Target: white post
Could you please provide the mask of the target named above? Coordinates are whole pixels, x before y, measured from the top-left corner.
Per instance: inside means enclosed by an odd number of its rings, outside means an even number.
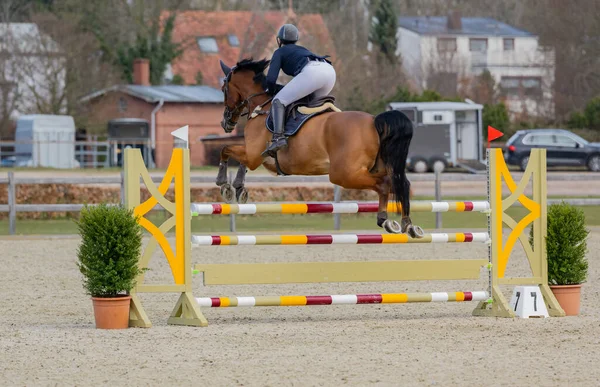
[[[440,172],[436,170],[435,173],[435,201],[437,202],[441,201],[441,189]],[[442,228],[442,216],[441,212],[436,212],[435,215],[435,219],[436,229],[439,229],[438,230]]]
[[[121,170],[120,175],[121,180],[120,185],[120,203],[123,205],[125,202],[125,175],[124,170]]]
[[[339,202],[341,201],[341,187],[337,185],[334,185],[334,202],[338,203]],[[337,213],[335,214],[334,215],[334,229],[336,230],[340,230],[341,228],[341,214]]]
[[[235,214],[230,214],[230,231],[232,232],[236,232],[236,221]],[[233,179],[233,172],[231,171],[229,171],[228,182],[231,186]]]
[[[8,172],[8,195],[9,217],[9,235],[15,235],[16,231],[16,190],[14,176],[14,172],[10,171],[12,172]]]

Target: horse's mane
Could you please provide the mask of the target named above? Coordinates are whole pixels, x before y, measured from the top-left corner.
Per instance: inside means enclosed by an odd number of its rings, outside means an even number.
[[[245,70],[253,71],[256,75],[263,73],[267,66],[269,65],[270,61],[266,59],[255,61],[251,58],[247,58],[242,60],[236,64],[234,72]]]
[[[237,63],[233,71],[235,73],[239,71],[253,71],[255,75],[253,79],[256,84],[260,84],[263,89],[267,89],[266,78],[264,71],[270,63],[270,60],[264,59],[256,61],[255,62],[252,57],[244,59]],[[269,95],[274,95],[284,87],[282,85],[276,84],[274,90],[269,90]]]
[[[267,86],[266,83],[266,76],[263,71],[266,69],[270,62],[270,60],[265,59],[254,61],[253,58],[246,58],[237,63],[234,69],[234,73],[240,71],[253,71],[255,75],[253,79],[256,84],[260,84],[265,90]]]

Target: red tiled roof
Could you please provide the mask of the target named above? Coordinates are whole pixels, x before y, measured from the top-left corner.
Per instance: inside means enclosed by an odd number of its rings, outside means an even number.
[[[327,28],[321,15],[317,14],[305,14],[289,19],[287,13],[272,11],[266,12],[236,11],[209,12],[204,11],[186,11],[178,13],[173,33],[173,41],[183,43],[183,54],[172,63],[172,72],[183,77],[186,84],[195,84],[197,72],[202,72],[204,85],[221,88],[220,79],[223,75],[219,65],[219,59],[231,66],[243,58],[252,57],[256,59],[270,58],[276,47],[276,34],[281,25],[291,21],[297,26],[300,32],[300,44],[321,55],[330,55],[334,60],[335,56],[334,47]],[[197,37],[214,37],[218,46],[218,53],[206,53],[201,51],[196,41]],[[240,43],[239,47],[230,46],[228,35],[236,35]],[[168,12],[164,12],[162,16],[164,20],[168,16]]]

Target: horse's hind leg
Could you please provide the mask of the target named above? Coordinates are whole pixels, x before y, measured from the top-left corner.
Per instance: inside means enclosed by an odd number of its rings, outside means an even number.
[[[377,223],[379,227],[383,227],[387,232],[392,233],[398,233],[402,232],[400,224],[397,221],[388,219],[387,207],[388,207],[389,198],[391,187],[391,180],[389,176],[385,176],[380,179],[376,186],[375,190],[378,194],[379,198],[379,202],[377,219]]]
[[[375,191],[378,195],[379,199],[377,218],[377,226],[384,228],[387,232],[394,233],[400,233],[400,225],[398,222],[389,220],[387,210],[391,186],[391,182],[389,176],[375,176],[370,173],[367,168],[362,168],[356,172],[342,175],[343,171],[339,169],[332,170],[330,174],[330,179],[333,184],[336,184],[346,189],[366,189]]]

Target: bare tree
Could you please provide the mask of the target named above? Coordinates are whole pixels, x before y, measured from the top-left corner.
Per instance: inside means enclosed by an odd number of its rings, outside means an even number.
[[[334,92],[341,107],[354,110],[365,110],[371,105],[371,101],[382,99],[395,93],[398,86],[406,86],[406,79],[403,72],[400,57],[390,60],[390,56],[384,55],[379,48],[369,42],[369,33],[372,21],[372,14],[369,8],[369,2],[364,0],[357,1],[345,0],[339,0],[337,9],[333,10],[324,16],[329,31],[334,43],[336,52],[336,60],[334,64],[338,76]]]
[[[10,32],[10,23],[17,20],[19,16],[26,11],[27,5],[25,2],[17,0],[5,0],[0,3],[0,139],[7,138],[12,139],[13,135],[13,118],[17,114],[18,102],[21,96],[18,69],[13,57],[12,49],[15,44],[12,34]]]
[[[13,136],[13,125],[12,121],[17,109],[17,104],[21,96],[19,92],[17,78],[10,73],[13,73],[13,67],[10,62],[8,55],[4,52],[0,52],[0,139],[11,139]]]
[[[91,33],[83,31],[80,26],[81,16],[67,11],[59,9],[52,13],[45,13],[33,15],[32,20],[60,46],[60,62],[56,61],[54,66],[50,66],[44,72],[46,78],[50,78],[61,73],[61,68],[56,64],[61,63],[64,73],[64,88],[61,90],[57,88],[52,89],[53,85],[49,82],[49,92],[53,92],[54,97],[48,107],[64,106],[66,112],[74,117],[78,125],[85,126],[87,114],[79,104],[79,98],[90,93],[122,82],[118,71],[109,63],[103,60],[99,45],[96,39]]]

